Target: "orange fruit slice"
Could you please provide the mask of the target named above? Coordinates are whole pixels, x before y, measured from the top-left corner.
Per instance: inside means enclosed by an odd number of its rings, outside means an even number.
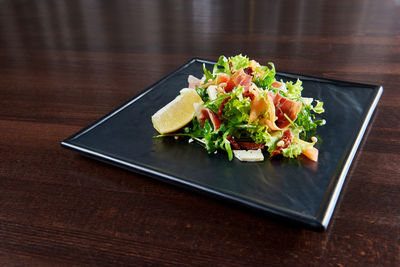
[[[185,88],[180,91],[180,95],[156,112],[152,117],[152,122],[154,127],[160,134],[164,134],[173,132],[183,127],[193,119],[195,112],[194,103],[203,103],[202,99],[197,93],[195,89],[191,88]]]

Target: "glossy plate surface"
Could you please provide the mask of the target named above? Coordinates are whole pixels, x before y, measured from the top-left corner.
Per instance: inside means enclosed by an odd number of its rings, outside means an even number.
[[[193,59],[128,102],[74,135],[64,140],[61,144],[65,147],[106,162],[167,182],[208,193],[257,210],[296,222],[317,230],[325,229],[328,225],[350,165],[383,89],[379,86],[338,81],[284,73],[277,73],[277,78],[286,81],[299,79],[303,80],[303,96],[319,99],[324,102],[325,112],[322,116],[328,123],[318,130],[319,141],[319,162],[315,163],[303,158],[295,159],[277,159],[269,160],[266,152],[266,161],[254,163],[241,162],[236,159],[230,162],[224,152],[208,155],[204,148],[194,142],[189,144],[186,139],[161,138],[157,139],[152,138],[156,133],[152,125],[151,116],[158,110],[177,96],[181,88],[187,87],[187,76],[191,74],[201,78],[203,62],[210,69],[215,62],[199,59]]]

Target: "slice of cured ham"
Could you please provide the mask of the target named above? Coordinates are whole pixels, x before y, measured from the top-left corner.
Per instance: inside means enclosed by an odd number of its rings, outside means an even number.
[[[252,76],[247,74],[242,70],[244,69],[239,69],[241,70],[236,71],[230,78],[225,88],[225,92],[229,92],[233,90],[236,86],[241,85],[244,87],[245,91],[246,91],[250,88],[251,84]]]
[[[293,101],[283,97],[279,94],[276,94],[273,100],[275,107],[275,114],[277,118],[276,123],[275,121],[276,126],[282,129],[283,129],[289,126],[291,122],[286,118],[285,114],[288,116],[291,121],[295,121],[300,110],[302,105],[301,102],[299,102]]]
[[[192,75],[189,75],[188,78],[188,87],[191,88],[195,88],[195,86],[200,86],[202,81],[203,80],[199,79]]]
[[[276,81],[272,83],[271,82],[271,87],[272,87],[279,90],[286,91],[286,87],[285,83]]]
[[[241,149],[252,150],[264,149],[265,145],[264,143],[256,144],[258,143],[250,142],[237,142],[239,145]]]
[[[218,74],[217,77],[217,84],[226,83],[229,81],[230,77],[229,75],[222,73],[220,74]]]
[[[253,150],[264,149],[265,145],[264,143],[256,144],[258,143],[250,142],[237,142],[233,137],[229,136],[227,136],[227,139],[230,143],[234,149],[238,150],[242,149],[249,150]]]
[[[196,115],[202,126],[204,125],[206,119],[209,119],[213,125],[214,130],[218,130],[220,128],[221,122],[215,113],[209,109],[205,107],[201,106],[202,107],[195,107],[196,113]]]
[[[222,101],[217,114],[217,117],[222,120],[222,116],[223,110],[225,106],[225,105],[231,98],[231,96],[229,96]]]
[[[271,92],[260,98],[258,91],[251,88],[249,92],[244,95],[250,97],[251,101],[251,107],[249,119],[248,124],[254,121],[259,120],[260,124],[268,126],[270,130],[274,131],[279,130],[286,128],[290,125],[290,121],[285,117],[288,116],[291,121],[296,121],[297,115],[301,108],[301,103],[287,99],[278,94],[274,94]]]
[[[269,129],[275,131],[281,129],[274,124],[276,119],[275,114],[275,108],[272,97],[269,93],[264,96],[260,97],[258,91],[250,88],[249,92],[245,93],[251,98],[251,108],[249,116],[249,124],[258,119],[261,125],[268,125]]]

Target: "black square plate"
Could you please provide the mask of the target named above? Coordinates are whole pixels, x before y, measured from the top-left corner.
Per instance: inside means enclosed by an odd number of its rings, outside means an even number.
[[[317,230],[326,229],[328,225],[348,170],[373,112],[383,90],[381,86],[361,84],[277,72],[277,79],[296,81],[297,77],[303,81],[303,96],[319,99],[324,102],[325,112],[322,116],[328,123],[318,130],[319,141],[319,161],[315,163],[305,159],[277,159],[269,160],[267,154],[265,162],[243,163],[236,159],[229,161],[227,155],[222,152],[210,155],[197,143],[188,143],[186,139],[162,138],[154,139],[153,136],[157,134],[152,125],[151,116],[159,109],[176,97],[181,89],[187,86],[187,78],[189,74],[201,78],[203,62],[209,69],[215,62],[199,59],[193,59],[128,102],[79,132],[63,141],[62,146],[117,166],[163,181],[210,194],[263,212],[294,221]]]

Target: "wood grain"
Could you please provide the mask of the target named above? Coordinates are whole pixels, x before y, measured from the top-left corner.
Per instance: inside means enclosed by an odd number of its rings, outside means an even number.
[[[147,266],[263,266],[267,265],[348,266],[400,266],[400,107],[400,3],[394,0],[280,1],[179,1],[175,0],[101,1],[46,1],[0,0],[0,262],[5,266],[37,266],[122,265]],[[60,147],[59,142],[131,98],[191,58],[198,57],[215,60],[220,54],[232,55],[243,53],[264,63],[273,60],[278,70],[322,77],[384,85],[384,91],[349,173],[330,226],[326,232],[318,233],[285,224],[265,216],[171,186],[79,156]]]

